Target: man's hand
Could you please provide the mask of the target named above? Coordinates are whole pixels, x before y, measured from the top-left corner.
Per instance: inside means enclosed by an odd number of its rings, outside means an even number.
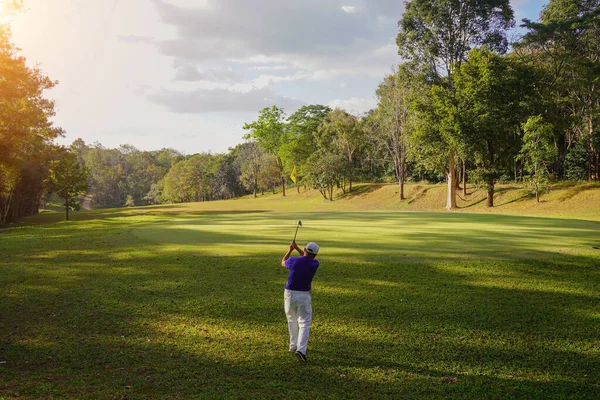
[[[302,249],[297,245],[295,241],[294,240],[291,244],[291,246],[301,254],[299,255],[303,255],[304,253]]]
[[[284,267],[286,267],[285,263],[290,257],[293,250],[297,250],[302,256],[304,253],[296,243],[295,241],[292,241],[289,246],[289,248],[287,252],[284,256],[282,260],[281,265]]]

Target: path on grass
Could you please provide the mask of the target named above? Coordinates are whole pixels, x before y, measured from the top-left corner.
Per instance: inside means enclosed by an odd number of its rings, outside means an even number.
[[[95,195],[95,193],[90,193],[87,193],[83,200],[82,207],[85,210],[92,210],[92,201]]]

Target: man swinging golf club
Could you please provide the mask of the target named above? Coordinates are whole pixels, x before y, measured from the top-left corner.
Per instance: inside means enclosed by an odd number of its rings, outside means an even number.
[[[306,361],[306,350],[309,336],[312,317],[311,297],[310,293],[312,280],[319,266],[319,262],[315,258],[319,250],[319,246],[312,242],[308,243],[306,247],[302,251],[296,243],[295,236],[282,260],[281,265],[289,270],[287,282],[285,286],[284,297],[284,306],[287,319],[290,338],[289,351],[294,353],[302,361]],[[300,257],[290,257],[294,249],[300,253]]]

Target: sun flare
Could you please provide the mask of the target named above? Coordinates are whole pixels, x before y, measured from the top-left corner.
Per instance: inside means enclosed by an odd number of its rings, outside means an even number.
[[[15,14],[15,12],[21,9],[21,0],[0,0],[0,24],[7,24],[11,22]]]

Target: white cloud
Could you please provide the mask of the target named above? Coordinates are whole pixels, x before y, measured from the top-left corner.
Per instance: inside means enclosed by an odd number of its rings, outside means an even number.
[[[176,62],[176,74],[174,80],[192,82],[196,81],[219,82],[240,82],[244,81],[244,76],[230,68],[217,68],[201,70],[196,66],[192,64],[180,62]]]
[[[173,84],[150,96],[153,102],[166,105],[172,110],[213,110],[212,106],[204,103],[209,94],[217,99],[231,99],[232,110],[249,103],[240,100],[240,94],[245,94],[244,100],[253,99],[259,104],[255,96],[263,90],[268,90],[272,99],[290,101],[276,91],[293,88],[289,83],[302,82],[300,93],[307,94],[322,82],[324,87],[331,81],[342,78],[345,82],[368,78],[378,80],[388,73],[391,65],[399,61],[395,43],[396,21],[402,10],[402,5],[395,0],[379,0],[376,4],[365,0],[356,0],[355,6],[319,0],[286,1],[274,0],[260,0],[258,4],[244,0],[205,0],[203,6],[197,7],[193,1],[185,0],[189,6],[163,0],[152,0],[161,21],[173,29],[174,36],[150,39],[144,36],[129,35],[120,40],[137,43],[152,43],[160,53],[174,58],[174,75]],[[327,94],[323,88],[321,96],[312,96],[324,103],[337,95],[332,92]],[[179,100],[197,101],[201,106],[187,106]],[[335,83],[333,88],[349,90],[346,84]],[[194,87],[182,87],[181,82],[192,83]],[[215,107],[220,110],[226,107],[224,103]],[[355,105],[359,99],[353,99]]]
[[[255,71],[276,71],[289,70],[295,68],[294,66],[290,65],[269,65],[265,66],[257,66],[249,67],[248,70]]]
[[[366,98],[361,98],[353,97],[348,99],[337,99],[330,102],[327,105],[332,108],[339,108],[345,110],[350,113],[355,115],[359,115],[363,114],[372,109],[376,107],[377,102],[376,102],[375,98],[370,99]]]
[[[253,112],[276,104],[289,112],[293,112],[305,104],[295,99],[278,95],[268,88],[257,89],[246,92],[237,92],[221,88],[209,90],[199,89],[185,92],[181,91],[161,90],[160,92],[150,95],[149,99],[156,104],[162,105],[166,107],[172,112],[186,114],[192,113],[231,112],[243,112],[248,111]]]

